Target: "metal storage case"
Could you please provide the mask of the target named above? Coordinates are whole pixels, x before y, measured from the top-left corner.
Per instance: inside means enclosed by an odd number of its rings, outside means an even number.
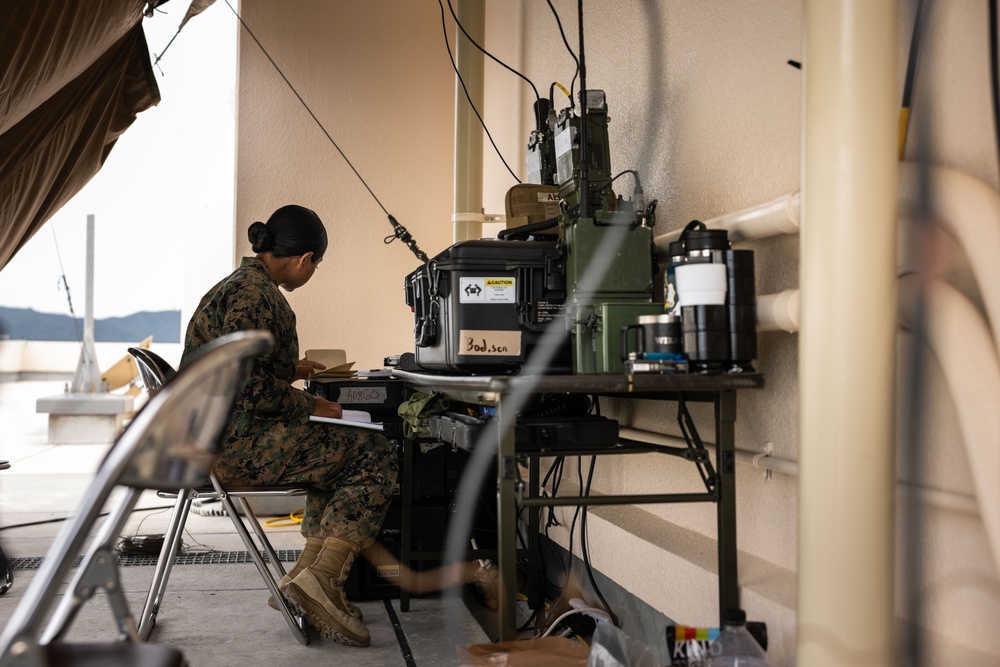
[[[559,320],[566,299],[564,258],[555,242],[529,241],[480,240],[460,242],[450,247],[407,276],[405,280],[406,303],[413,309],[414,318],[415,361],[421,368],[463,373],[516,374],[538,346],[550,323],[559,328],[557,346],[549,372],[571,372],[571,346],[565,324]]]

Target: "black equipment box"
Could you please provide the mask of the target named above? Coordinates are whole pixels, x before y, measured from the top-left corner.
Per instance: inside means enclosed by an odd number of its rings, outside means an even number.
[[[311,380],[305,383],[305,389],[310,393],[341,404],[345,409],[364,411],[370,414],[373,422],[381,422],[384,428],[383,432],[388,438],[402,438],[402,419],[398,414],[398,407],[403,403],[404,381],[389,377],[357,377],[357,378],[323,381]]]
[[[418,366],[427,370],[491,374],[516,373],[538,345],[550,323],[565,328],[557,319],[563,310],[566,297],[564,256],[555,242],[529,241],[474,240],[456,243],[407,276],[404,283],[406,302],[414,312],[415,359]],[[570,335],[561,331],[549,372],[572,372]]]
[[[516,450],[520,452],[557,454],[563,451],[613,448],[618,444],[619,426],[617,421],[595,415],[575,415],[550,417],[519,417],[515,429]],[[496,424],[490,419],[449,412],[428,416],[428,426],[431,436],[465,450],[471,450],[481,437],[495,437]]]

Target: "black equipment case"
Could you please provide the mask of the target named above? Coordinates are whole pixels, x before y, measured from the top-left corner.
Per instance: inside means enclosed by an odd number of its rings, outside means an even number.
[[[563,323],[557,320],[563,309],[566,296],[564,257],[555,242],[533,241],[473,240],[453,245],[407,276],[404,285],[407,302],[414,314],[415,361],[422,369],[469,373],[517,373],[540,342],[550,322],[561,329],[556,352],[548,372],[572,372],[570,339]]]
[[[582,451],[614,448],[618,444],[619,432],[619,422],[596,415],[567,415],[551,417],[519,417],[515,429],[516,451],[527,453],[557,454],[566,451]],[[492,419],[476,417],[450,412],[429,415],[428,421],[430,436],[466,451],[472,451],[483,438],[496,438],[496,424]]]

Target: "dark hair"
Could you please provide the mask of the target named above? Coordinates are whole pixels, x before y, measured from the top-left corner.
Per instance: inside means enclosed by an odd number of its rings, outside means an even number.
[[[255,253],[269,253],[276,258],[289,257],[296,257],[312,252],[316,261],[322,258],[326,251],[328,243],[327,235],[324,225],[316,213],[310,209],[296,205],[287,205],[278,209],[271,215],[266,224],[259,221],[252,223],[248,229],[248,238]]]

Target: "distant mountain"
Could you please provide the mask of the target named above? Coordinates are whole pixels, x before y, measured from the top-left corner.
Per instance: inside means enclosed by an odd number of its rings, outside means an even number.
[[[180,341],[180,311],[140,312],[123,317],[97,319],[94,324],[95,342],[138,342],[151,335],[157,343],[176,343]],[[11,308],[0,306],[0,338],[47,341],[79,341],[83,328],[83,318],[78,318],[75,326],[71,316],[37,312],[31,309]]]

